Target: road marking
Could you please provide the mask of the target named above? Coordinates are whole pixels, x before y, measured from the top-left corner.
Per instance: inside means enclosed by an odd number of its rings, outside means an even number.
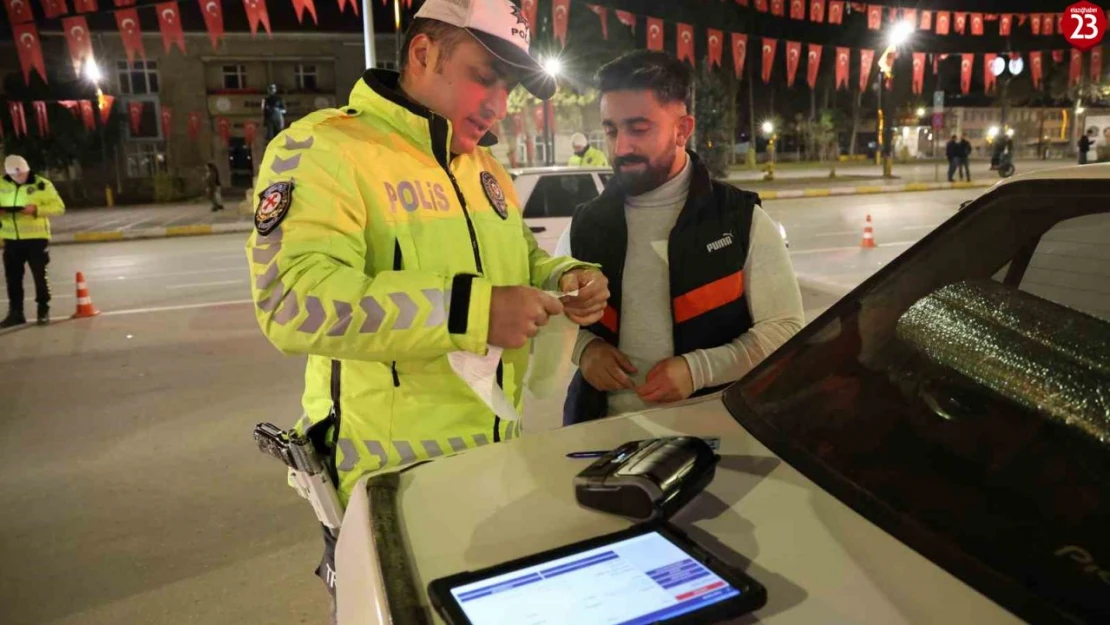
[[[811,236],[818,237],[829,237],[851,235],[856,235],[860,234],[863,230],[857,231],[854,230],[850,231],[844,231],[823,233],[815,234]]]
[[[817,254],[824,253],[850,251],[857,251],[863,248],[859,246],[848,246],[846,247],[839,247],[823,248],[804,250],[790,250],[791,256],[798,255]],[[880,248],[884,247],[907,246],[912,245],[918,242],[916,239],[912,241],[901,241],[878,244]]]
[[[902,227],[901,230],[932,230],[938,227],[941,224],[936,224],[934,225],[908,226]]]
[[[254,300],[248,299],[241,299],[239,300],[232,300],[194,304],[143,308],[131,309],[103,312],[99,316],[103,317],[108,316],[115,316],[161,312],[210,308],[235,305],[248,304],[252,304]]]
[[[242,280],[220,281],[214,282],[192,283],[186,284],[170,285],[163,287],[168,290],[214,286],[237,284],[245,284],[249,281],[244,279]]]

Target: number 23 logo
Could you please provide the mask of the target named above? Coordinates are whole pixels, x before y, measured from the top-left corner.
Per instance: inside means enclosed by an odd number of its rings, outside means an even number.
[[[1082,39],[1086,40],[1098,38],[1101,33],[1096,15],[1091,13],[1073,14],[1068,15],[1076,22],[1076,27],[1071,37],[1075,39]]]
[[[1064,16],[1064,24],[1068,24],[1064,33],[1068,42],[1074,47],[1082,51],[1088,50],[1099,44],[1102,40],[1106,31],[1107,23],[1103,9],[1090,2],[1084,0],[1067,7]]]

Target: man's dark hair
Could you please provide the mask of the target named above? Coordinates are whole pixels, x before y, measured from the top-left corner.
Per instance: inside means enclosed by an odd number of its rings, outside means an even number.
[[[595,79],[599,89],[603,93],[614,91],[629,90],[635,91],[644,90],[653,92],[657,99],[664,104],[681,102],[691,109],[693,96],[693,74],[689,66],[670,53],[660,51],[638,50],[623,55],[605,65],[598,71]]]
[[[407,67],[410,47],[412,41],[417,35],[424,34],[439,45],[442,52],[434,69],[440,72],[443,62],[448,59],[460,43],[470,36],[464,29],[436,20],[419,18],[414,20],[406,32],[401,52],[401,72]]]

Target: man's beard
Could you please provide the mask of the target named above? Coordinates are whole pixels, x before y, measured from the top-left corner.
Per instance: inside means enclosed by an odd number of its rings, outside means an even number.
[[[653,162],[647,158],[637,155],[615,158],[613,164],[615,180],[627,196],[638,196],[656,189],[668,180],[675,157],[673,153],[664,158],[666,162],[660,161]],[[638,171],[632,171],[622,170],[622,165],[645,164],[645,169]]]

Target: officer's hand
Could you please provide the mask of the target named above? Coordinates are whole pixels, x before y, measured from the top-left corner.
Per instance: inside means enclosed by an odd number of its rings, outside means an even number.
[[[37,214],[37,205],[30,204],[23,207],[21,213],[25,215],[36,216]]]
[[[632,364],[626,355],[617,348],[603,340],[597,339],[587,345],[580,358],[579,366],[584,378],[591,386],[600,391],[615,391],[625,389],[632,389],[636,386],[628,374],[634,374],[638,371]]]
[[[656,364],[648,373],[644,384],[637,388],[637,393],[645,402],[660,403],[665,403],[683,400],[691,396],[694,390],[692,376],[689,366],[685,358],[680,356],[665,359]]]
[[[597,322],[601,319],[609,297],[608,280],[602,272],[592,269],[577,269],[566,272],[559,280],[560,292],[569,292],[578,291],[577,296],[563,298],[563,304],[566,315],[570,320],[580,326],[587,326]]]
[[[489,320],[488,343],[494,346],[512,349],[523,347],[529,339],[537,334],[540,327],[547,324],[550,316],[563,313],[563,305],[555,298],[539,290],[529,287],[513,286],[511,287],[494,287],[492,291]]]

